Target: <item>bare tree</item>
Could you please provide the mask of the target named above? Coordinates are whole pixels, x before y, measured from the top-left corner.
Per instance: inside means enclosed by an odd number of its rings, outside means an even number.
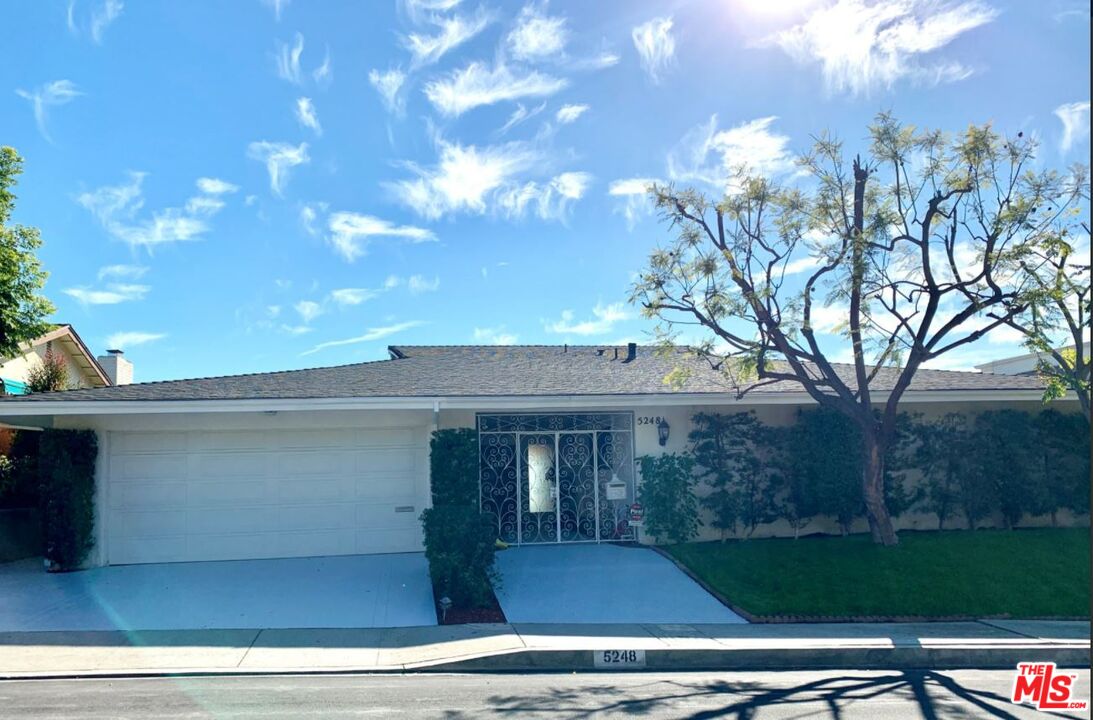
[[[1071,183],[1056,173],[1029,170],[1036,144],[1022,135],[1006,140],[987,126],[972,126],[955,138],[903,125],[882,113],[871,128],[869,154],[846,163],[841,142],[824,134],[798,162],[803,174],[792,187],[740,170],[719,203],[692,189],[650,188],[659,212],[677,233],[669,244],[656,250],[632,290],[631,299],[658,321],[658,333],[665,345],[673,345],[689,325],[702,330],[702,341],[688,346],[726,376],[740,397],[759,387],[782,382],[797,383],[818,403],[847,415],[861,428],[863,463],[862,492],[873,540],[890,546],[899,542],[884,499],[885,453],[894,440],[899,402],[923,364],[971,343],[1027,312],[1027,276],[1019,272],[1021,259],[1043,241],[1044,229],[1080,203]],[[831,358],[840,350],[818,336],[827,331],[847,338],[852,362],[840,365]],[[685,380],[686,370],[678,369],[674,379]]]

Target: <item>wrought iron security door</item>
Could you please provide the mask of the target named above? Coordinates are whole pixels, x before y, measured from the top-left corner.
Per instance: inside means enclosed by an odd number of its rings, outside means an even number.
[[[628,522],[628,507],[634,496],[633,420],[631,413],[559,414],[478,415],[478,427],[480,448],[480,503],[482,511],[493,517],[499,539],[516,544],[625,540],[634,538]]]

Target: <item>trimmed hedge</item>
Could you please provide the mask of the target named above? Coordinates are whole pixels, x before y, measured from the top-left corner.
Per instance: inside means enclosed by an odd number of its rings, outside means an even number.
[[[438,599],[447,596],[455,608],[479,608],[491,606],[493,598],[492,581],[494,577],[495,544],[496,536],[490,519],[476,508],[461,506],[437,506],[425,510],[422,515],[426,553],[435,594]]]
[[[44,554],[52,569],[65,571],[77,568],[86,558],[93,545],[95,480],[95,466],[97,454],[97,437],[91,430],[44,430],[41,435],[38,465],[43,530]]]
[[[433,433],[430,443],[430,469],[432,500],[434,506],[460,506],[477,508],[479,504],[478,491],[478,474],[479,464],[477,432],[473,429],[441,429]]]
[[[496,530],[488,517],[480,512],[478,493],[478,449],[477,432],[469,429],[446,429],[434,432],[431,442],[430,477],[433,507],[422,512],[425,549],[436,599],[448,596],[454,608],[479,608],[491,606],[493,601],[493,584],[497,579],[494,565],[495,557]]]

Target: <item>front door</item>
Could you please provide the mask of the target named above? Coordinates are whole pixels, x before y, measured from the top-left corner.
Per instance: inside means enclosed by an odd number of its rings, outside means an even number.
[[[493,517],[499,538],[510,543],[523,544],[633,539],[626,512],[633,499],[633,474],[632,417],[628,412],[556,415],[480,415],[478,421],[480,448],[480,498],[482,511]]]

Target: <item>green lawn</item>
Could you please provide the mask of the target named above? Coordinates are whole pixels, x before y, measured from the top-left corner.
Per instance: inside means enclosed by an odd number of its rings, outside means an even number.
[[[685,544],[667,548],[672,555],[738,607],[756,616],[852,617],[857,616],[1009,616],[1017,618],[1068,616],[1089,617],[1091,571],[1090,530],[1086,528],[999,531],[901,532],[899,547],[879,548],[866,536],[765,539]]]

